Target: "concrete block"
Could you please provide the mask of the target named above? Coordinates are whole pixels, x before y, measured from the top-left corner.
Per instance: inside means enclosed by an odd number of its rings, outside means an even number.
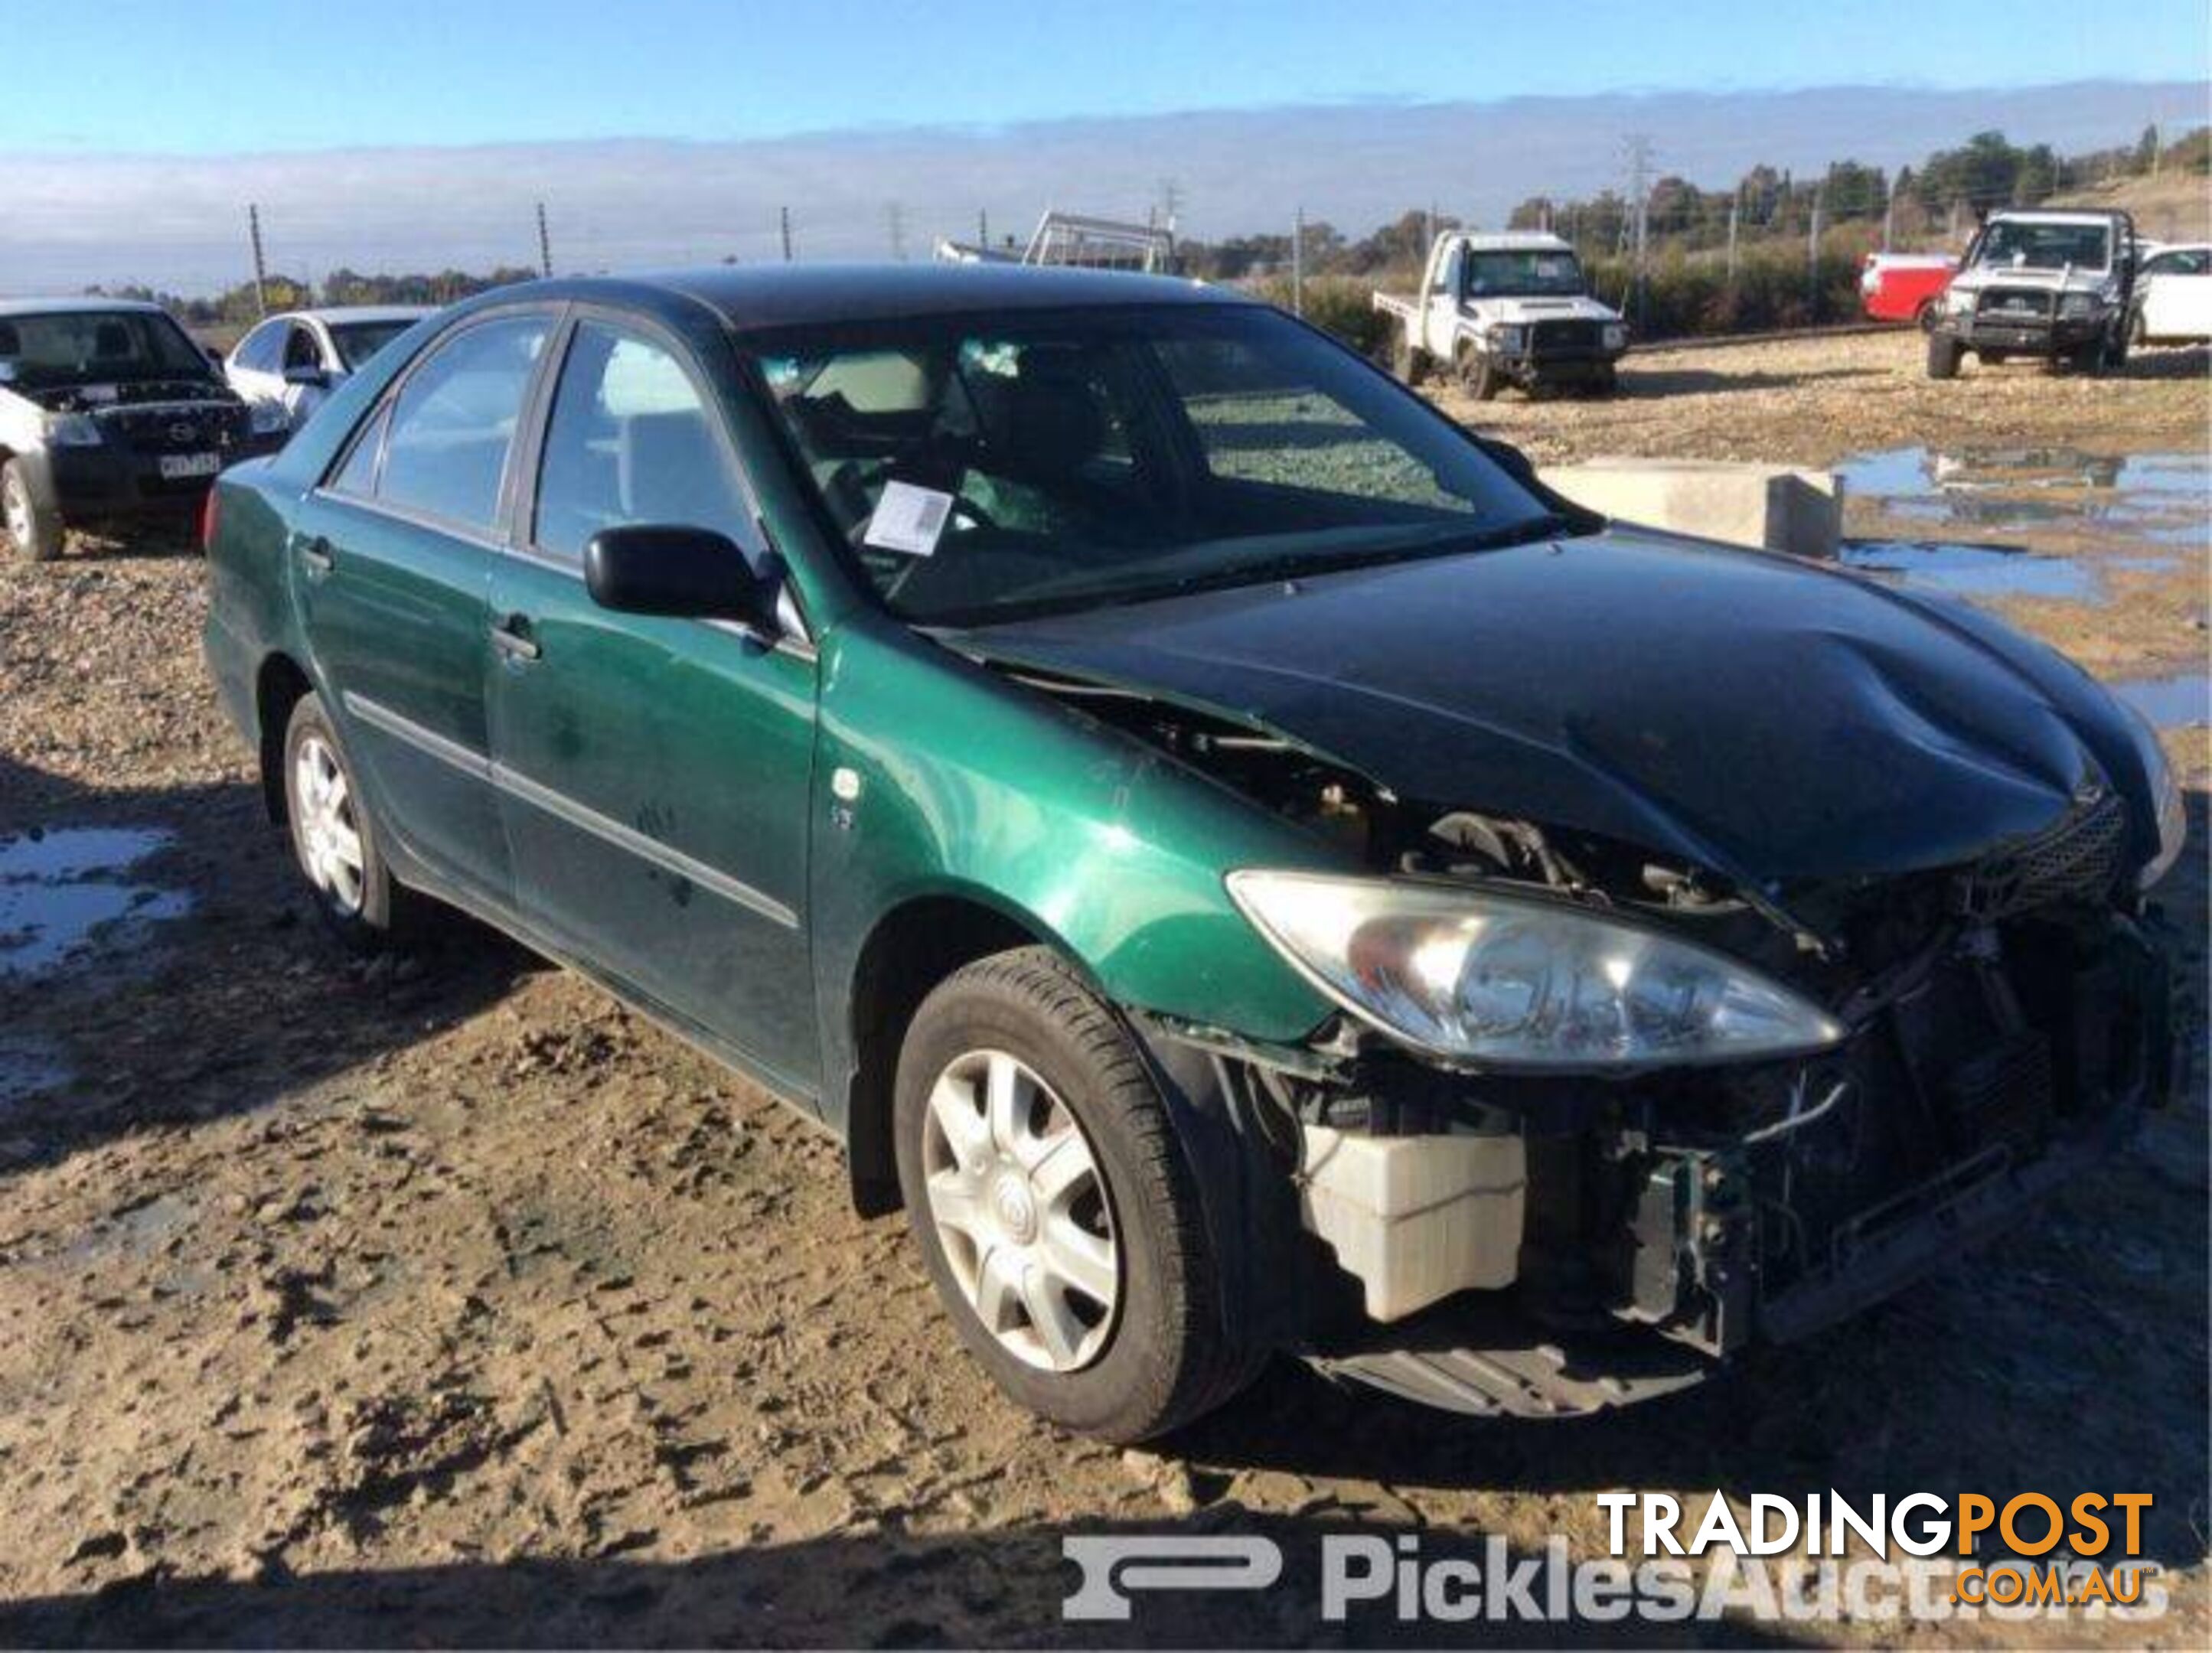
[[[1673,459],[1602,458],[1570,465],[1543,468],[1538,473],[1546,484],[1577,503],[1618,520],[1745,545],[1818,557],[1834,557],[1841,538],[1843,488],[1833,472],[1759,464]]]

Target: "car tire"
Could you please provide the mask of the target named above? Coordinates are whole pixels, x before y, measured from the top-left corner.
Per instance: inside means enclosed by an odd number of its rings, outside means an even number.
[[[23,460],[13,458],[0,467],[0,527],[16,555],[30,562],[51,562],[62,553],[64,534],[59,513],[40,506]]]
[[[1931,380],[1950,380],[1957,377],[1962,352],[1957,341],[1939,334],[1930,334],[1928,340],[1926,356],[1926,374]]]
[[[1923,334],[1933,333],[1940,317],[1940,306],[1936,299],[1931,298],[1922,301],[1916,310],[1914,319],[1916,325]]]
[[[1463,390],[1475,400],[1487,402],[1494,399],[1502,387],[1502,380],[1490,357],[1471,343],[1462,343],[1459,349],[1455,364],[1459,380]]]
[[[356,951],[376,951],[401,938],[412,927],[416,898],[392,878],[355,770],[319,698],[312,690],[297,700],[289,716],[283,748],[283,781],[288,831],[297,863],[310,885],[319,913],[338,939]]]
[[[1045,948],[1022,948],[973,963],[939,984],[917,1010],[901,1050],[893,1110],[902,1200],[929,1273],[964,1346],[1004,1392],[1030,1412],[1077,1433],[1123,1444],[1158,1436],[1220,1404],[1250,1379],[1261,1358],[1230,1335],[1194,1179],[1167,1107],[1129,1031],[1070,967]]]
[[[1401,330],[1395,337],[1391,353],[1393,370],[1397,377],[1408,386],[1419,386],[1429,376],[1430,361],[1427,352],[1413,344]]]

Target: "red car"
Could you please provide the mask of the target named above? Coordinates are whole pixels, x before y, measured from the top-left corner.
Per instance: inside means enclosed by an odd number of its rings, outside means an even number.
[[[1867,254],[1860,281],[1864,312],[1871,320],[1914,321],[1925,331],[1935,319],[1938,301],[1956,269],[1955,260],[1947,255],[1917,255],[1873,252]]]

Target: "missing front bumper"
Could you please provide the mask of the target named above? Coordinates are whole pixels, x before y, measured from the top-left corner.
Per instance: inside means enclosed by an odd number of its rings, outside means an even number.
[[[1306,1358],[1324,1374],[1459,1413],[1538,1418],[1569,1417],[1654,1397],[1695,1384],[1750,1344],[1802,1339],[1867,1308],[2015,1223],[2042,1198],[2111,1154],[2176,1086],[2181,1061],[2172,974],[2138,927],[2119,921],[2105,945],[2056,967],[2057,932],[2014,968],[1984,949],[1964,950],[1958,967],[1883,1014],[1823,1069],[1801,1070],[1780,1107],[1749,1112],[1747,1094],[1710,1106],[1704,1121],[1759,1120],[1733,1135],[1655,1136],[1654,1120],[1688,1123],[1684,1095],[1648,1109],[1598,1108],[1547,1134],[1525,1135],[1522,1179],[1442,1191],[1460,1200],[1514,1201],[1522,1216],[1511,1273],[1493,1290],[1464,1291],[1386,1325],[1368,1319],[1319,1336]],[[1356,1273],[1385,1253],[1338,1249],[1337,1265]],[[1427,1272],[1407,1276],[1434,1285],[1445,1265],[1423,1254]],[[1714,1092],[1750,1085],[1705,1075]]]

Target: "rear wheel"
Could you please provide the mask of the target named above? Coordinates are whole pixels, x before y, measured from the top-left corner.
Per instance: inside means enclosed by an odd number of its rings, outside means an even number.
[[[1122,1443],[1160,1434],[1224,1401],[1253,1371],[1228,1334],[1197,1191],[1164,1102],[1124,1027],[1068,967],[1044,949],[1027,947],[976,962],[940,983],[918,1010],[900,1054],[894,1119],[902,1199],[929,1273],[965,1346],[1005,1393],[1031,1411],[1072,1431]]]
[[[58,513],[40,505],[23,461],[14,458],[0,467],[0,516],[9,541],[18,556],[33,562],[51,561],[60,555],[64,532]]]
[[[1915,312],[1915,323],[1923,334],[1934,331],[1940,314],[1940,306],[1936,299],[1930,298],[1922,301]]]
[[[288,726],[283,759],[288,825],[296,859],[313,892],[319,915],[343,942],[359,950],[372,951],[393,939],[412,917],[412,895],[392,878],[354,772],[319,697],[310,691],[295,702]]]
[[[1401,328],[1395,334],[1392,352],[1392,367],[1397,377],[1409,386],[1417,386],[1427,378],[1431,364],[1427,353],[1413,343],[1404,330]]]

